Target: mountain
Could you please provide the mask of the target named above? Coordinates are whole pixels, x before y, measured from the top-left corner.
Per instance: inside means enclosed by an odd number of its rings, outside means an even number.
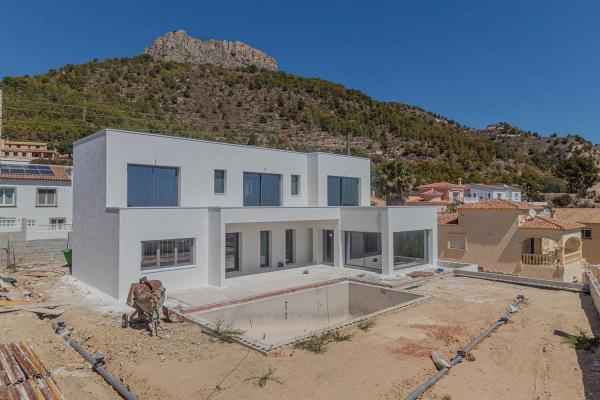
[[[149,48],[145,49],[144,53],[158,60],[197,64],[208,64],[231,68],[248,66],[252,65],[269,70],[277,70],[276,60],[263,52],[241,42],[222,41],[214,40],[203,41],[189,36],[184,30],[171,32],[157,38]]]
[[[216,52],[191,51],[187,41],[198,43],[180,31],[160,37],[143,55],[67,66],[37,76],[7,77],[1,82],[4,93],[4,135],[11,138],[44,140],[62,152],[70,152],[73,141],[106,127],[165,133],[190,137],[303,151],[345,152],[349,137],[352,154],[368,156],[376,163],[394,159],[404,159],[411,163],[419,179],[417,183],[445,180],[452,181],[521,183],[524,173],[542,178],[546,189],[561,191],[565,186],[562,180],[552,175],[553,167],[562,159],[573,156],[586,155],[598,160],[597,148],[578,135],[545,137],[500,123],[479,131],[412,105],[376,101],[363,93],[325,80],[301,77],[275,70],[275,59],[263,68],[248,62],[256,57],[235,52],[237,67],[223,62],[226,57],[213,58],[231,45],[215,46]]]

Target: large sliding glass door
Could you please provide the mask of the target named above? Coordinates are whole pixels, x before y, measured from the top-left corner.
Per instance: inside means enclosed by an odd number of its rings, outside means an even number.
[[[281,176],[272,174],[257,173],[243,172],[243,206],[281,206]]]
[[[345,245],[346,249],[345,254],[345,264],[351,266],[381,270],[382,266],[382,252],[381,233],[371,232],[359,232],[347,231],[345,234]]]
[[[415,231],[393,232],[393,239],[394,261],[394,269],[408,268],[419,265],[426,264],[428,261],[428,231],[424,230]]]

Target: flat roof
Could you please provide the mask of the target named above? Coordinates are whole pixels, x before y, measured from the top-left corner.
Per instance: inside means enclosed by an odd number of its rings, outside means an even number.
[[[212,144],[256,149],[258,150],[284,152],[295,154],[304,155],[320,154],[332,156],[337,156],[349,158],[353,158],[370,161],[370,157],[365,157],[324,152],[304,152],[289,150],[264,147],[249,145],[238,144],[200,139],[175,136],[167,134],[133,131],[109,128],[105,128],[95,133],[78,140],[73,143],[73,148],[77,146],[102,135],[108,132],[114,132],[127,134],[131,134],[156,137],[177,140],[181,140]]]

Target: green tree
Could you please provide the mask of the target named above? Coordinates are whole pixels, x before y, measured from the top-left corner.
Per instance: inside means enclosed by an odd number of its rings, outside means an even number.
[[[555,171],[556,175],[567,180],[568,184],[568,188],[571,193],[577,193],[582,194],[597,181],[598,170],[593,160],[586,157],[570,157],[560,162]]]
[[[375,183],[385,198],[389,205],[404,204],[405,199],[410,193],[415,182],[415,178],[410,169],[408,164],[399,160],[391,160],[380,164],[376,167],[375,174]]]

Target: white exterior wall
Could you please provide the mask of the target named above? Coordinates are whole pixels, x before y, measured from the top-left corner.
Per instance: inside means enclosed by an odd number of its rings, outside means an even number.
[[[472,197],[484,200],[498,198],[509,200],[517,201],[521,202],[521,191],[518,189],[514,189],[510,187],[503,189],[488,188],[477,186],[471,186],[469,190],[469,196]]]
[[[8,180],[2,179],[0,185],[0,187],[16,188],[16,206],[0,206],[0,217],[17,218],[19,225],[22,218],[35,219],[37,225],[48,225],[50,218],[55,217],[66,218],[67,223],[72,223],[72,200],[73,196],[71,182],[65,182],[37,180]],[[36,206],[37,188],[51,188],[57,190],[58,201],[57,206]]]
[[[73,172],[73,248],[73,255],[72,274],[77,278],[116,298],[119,297],[119,216],[118,211],[108,212],[106,208],[106,138],[102,136],[96,136],[86,141],[84,146],[78,146],[74,154],[74,163],[77,167]]]
[[[168,288],[185,288],[208,284],[209,250],[208,242],[209,230],[208,209],[204,208],[189,209],[183,208],[131,208],[119,210],[119,298],[126,298],[131,284],[138,281],[142,276],[146,276],[150,279],[158,279],[162,281],[164,286]],[[141,271],[141,241],[172,239],[194,238],[193,259],[193,264],[159,269]]]

